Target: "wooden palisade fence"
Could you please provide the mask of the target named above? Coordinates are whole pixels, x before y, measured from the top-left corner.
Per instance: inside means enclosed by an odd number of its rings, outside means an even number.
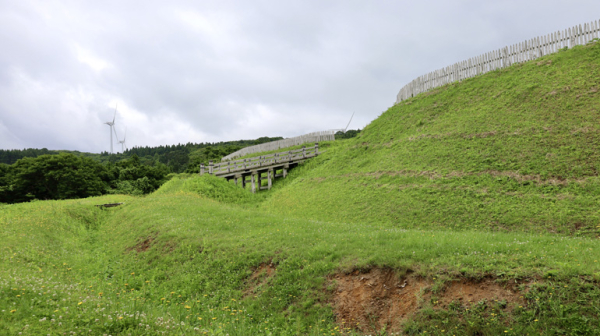
[[[396,104],[402,101],[434,88],[492,71],[510,66],[515,63],[530,61],[549,54],[554,53],[563,48],[571,48],[578,45],[583,45],[595,39],[600,38],[600,20],[572,27],[563,31],[559,31],[489,52],[429,73],[419,77],[403,87],[397,95]]]
[[[315,157],[319,154],[318,149],[318,143],[313,147],[304,147],[300,149],[260,156],[232,161],[223,162],[214,164],[211,160],[207,166],[201,165],[200,170],[200,176],[206,173],[232,180],[237,184],[240,179],[244,188],[249,181],[253,193],[258,189],[270,189],[274,178],[279,177],[286,177],[288,170],[310,158]],[[267,182],[267,186],[262,186],[263,173],[266,175]],[[248,176],[251,179],[247,180]],[[276,174],[278,170],[280,173]]]
[[[266,143],[247,147],[230,154],[222,158],[222,161],[227,161],[232,159],[254,153],[256,153],[277,150],[284,148],[300,145],[307,143],[315,143],[323,141],[331,141],[335,140],[335,133],[341,130],[329,130],[310,133],[300,136]]]

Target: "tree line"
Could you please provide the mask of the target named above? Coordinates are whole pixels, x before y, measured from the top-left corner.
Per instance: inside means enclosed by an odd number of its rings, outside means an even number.
[[[52,155],[42,155],[34,158],[28,157],[20,159],[12,165],[0,164],[0,203],[15,203],[28,201],[36,199],[41,200],[82,198],[110,193],[121,193],[139,195],[149,193],[157,189],[167,178],[168,170],[165,165],[153,167],[141,164],[139,159],[136,155],[116,163],[102,164],[92,159],[68,153],[60,153]]]
[[[103,152],[99,154],[74,151],[54,151],[46,149],[0,150],[0,203],[17,203],[36,199],[41,200],[81,198],[112,193],[140,195],[152,192],[168,179],[170,173],[198,172],[200,163],[206,163],[211,160],[216,161],[227,155],[244,147],[281,139],[281,137],[272,138],[262,137],[257,139],[212,143],[192,143],[151,147],[134,147],[122,153],[114,154]]]
[[[122,153],[112,154],[105,152],[99,154],[65,150],[55,151],[46,149],[0,150],[0,203],[13,203],[24,202],[36,199],[41,200],[82,198],[112,193],[139,195],[150,193],[162,185],[174,173],[198,173],[200,164],[211,161],[219,161],[225,156],[245,147],[282,139],[281,137],[262,137],[254,140],[243,140],[213,143],[192,143],[151,147],[134,147]],[[361,130],[349,130],[336,133],[336,139],[346,139],[356,136]]]
[[[166,165],[169,172],[178,173],[186,172],[190,166],[202,162],[198,160],[215,160],[245,147],[263,143],[282,139],[282,137],[262,137],[252,140],[243,140],[209,143],[211,142],[178,144],[174,145],[134,147],[126,150],[122,153],[111,154],[107,152],[95,153],[89,153],[76,151],[39,149],[5,150],[0,149],[0,163],[11,165],[24,158],[35,158],[42,155],[54,155],[62,153],[68,153],[92,159],[103,164],[120,162],[135,155],[139,158],[141,163],[147,165],[154,166],[160,163]]]

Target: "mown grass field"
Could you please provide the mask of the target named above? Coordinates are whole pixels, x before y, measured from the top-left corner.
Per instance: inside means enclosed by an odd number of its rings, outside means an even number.
[[[0,334],[22,335],[337,335],[341,334],[472,335],[600,335],[600,227],[598,133],[600,45],[592,44],[434,90],[392,107],[366,127],[358,138],[321,144],[324,154],[291,171],[287,180],[277,180],[272,191],[254,194],[212,176],[180,175],[147,197],[112,196],[66,201],[41,201],[0,207]],[[372,286],[380,291],[366,300],[367,307],[348,307],[341,284],[352,277],[358,282],[374,278],[374,270],[393,275],[390,281]],[[387,291],[399,294],[395,304],[413,300],[406,315],[392,314],[394,321],[383,323],[380,315],[390,313]],[[453,290],[458,284],[482,289],[475,301]],[[342,322],[341,315],[350,309],[362,318]],[[121,207],[98,209],[94,204],[125,202]],[[499,289],[511,290],[503,299]]]

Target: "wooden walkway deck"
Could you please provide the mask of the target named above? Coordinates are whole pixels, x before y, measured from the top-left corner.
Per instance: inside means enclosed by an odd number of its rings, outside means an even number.
[[[202,164],[200,171],[200,176],[206,173],[225,178],[229,181],[233,179],[237,185],[239,179],[244,189],[249,182],[251,186],[253,194],[258,190],[270,189],[275,177],[286,177],[289,170],[308,159],[319,155],[317,142],[314,147],[312,147],[271,154],[233,161],[224,162],[215,164],[211,161],[207,167]],[[262,186],[262,180],[267,178],[267,186]]]

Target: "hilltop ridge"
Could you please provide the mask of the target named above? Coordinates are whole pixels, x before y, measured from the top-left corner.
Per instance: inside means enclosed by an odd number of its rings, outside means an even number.
[[[359,137],[344,144],[334,144],[328,153],[318,158],[320,164],[302,174],[302,178],[273,196],[263,208],[295,216],[305,214],[329,220],[360,221],[404,227],[468,229],[479,228],[502,230],[561,232],[571,234],[597,235],[600,218],[595,209],[598,203],[600,156],[600,93],[600,44],[593,43],[547,56],[532,62],[521,64],[435,89],[393,106],[365,128]],[[337,211],[310,211],[315,207]]]

